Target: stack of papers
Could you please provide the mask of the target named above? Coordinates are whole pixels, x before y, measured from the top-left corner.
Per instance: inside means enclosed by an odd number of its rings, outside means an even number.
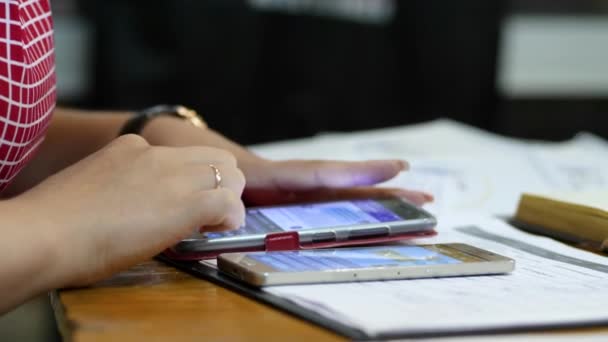
[[[391,338],[409,336],[448,335],[458,333],[469,333],[495,331],[509,331],[516,329],[608,323],[608,258],[575,249],[549,239],[535,236],[521,232],[496,219],[483,219],[471,217],[458,222],[453,218],[448,225],[439,225],[439,237],[420,241],[426,243],[464,242],[517,260],[515,270],[511,275],[504,275],[332,284],[265,287],[264,291],[290,300],[303,307],[362,331],[374,338]]]
[[[571,192],[608,190],[608,142],[591,134],[583,133],[568,141],[560,143],[551,143],[513,139],[489,133],[451,120],[443,119],[422,124],[357,133],[319,135],[313,138],[274,144],[252,146],[255,152],[272,159],[304,158],[358,160],[390,158],[400,158],[409,161],[412,169],[386,184],[430,192],[436,197],[435,203],[425,208],[440,218],[445,215],[469,213],[495,215],[511,215],[515,212],[520,195],[525,192],[538,193],[561,191]]]
[[[357,160],[391,158],[405,159],[411,163],[411,170],[385,184],[426,191],[435,195],[436,201],[426,208],[438,217],[437,238],[421,240],[417,243],[463,242],[516,259],[516,270],[510,275],[313,285],[268,287],[263,290],[316,312],[330,320],[339,321],[376,338],[442,335],[575,325],[608,324],[608,258],[576,249],[556,241],[522,232],[495,217],[514,214],[521,194],[525,192],[540,193],[566,191],[571,193],[608,190],[608,142],[594,135],[583,133],[566,142],[557,143],[517,140],[496,135],[445,119],[417,125],[350,134],[326,134],[307,139],[251,147],[265,157],[278,159],[303,158]]]

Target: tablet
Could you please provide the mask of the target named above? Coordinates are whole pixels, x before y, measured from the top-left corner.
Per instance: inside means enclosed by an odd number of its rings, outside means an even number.
[[[432,231],[437,220],[428,212],[404,200],[397,198],[370,198],[334,201],[304,203],[262,207],[251,207],[246,210],[245,225],[235,230],[223,232],[196,233],[172,247],[172,252],[181,253],[218,252],[227,250],[250,249],[264,248],[266,235],[284,232],[298,232],[299,242],[303,244],[330,242],[338,242],[391,236],[422,231]]]

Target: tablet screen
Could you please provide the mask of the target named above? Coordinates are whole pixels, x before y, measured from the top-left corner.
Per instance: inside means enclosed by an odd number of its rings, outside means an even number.
[[[383,222],[399,221],[404,219],[376,200],[367,199],[365,200],[354,200],[292,205],[261,208],[252,208],[247,210],[245,226],[237,230],[219,233],[206,233],[206,237],[213,238],[249,234],[256,234],[274,232],[290,231],[365,224]]]
[[[418,246],[393,246],[389,247],[372,247],[368,248],[320,250],[275,252],[269,253],[249,253],[247,257],[267,265],[279,271],[290,272],[317,271],[347,269],[355,269],[375,267],[412,266],[462,263],[462,261],[450,256],[440,253],[439,251]]]

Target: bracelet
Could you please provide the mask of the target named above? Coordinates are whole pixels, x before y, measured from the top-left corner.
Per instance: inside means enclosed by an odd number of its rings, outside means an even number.
[[[205,122],[197,112],[184,106],[178,105],[156,105],[158,106],[151,107],[138,112],[123,125],[120,131],[119,135],[130,134],[140,134],[147,123],[154,118],[163,115],[167,115],[180,118],[189,122],[194,126],[204,129],[208,127]]]

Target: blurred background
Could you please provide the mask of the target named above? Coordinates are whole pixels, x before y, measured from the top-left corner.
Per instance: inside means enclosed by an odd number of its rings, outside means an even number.
[[[449,117],[493,131],[527,138],[564,139],[583,129],[608,136],[608,2],[599,0],[462,0],[448,3],[436,0],[178,0],[158,2],[153,6],[146,0],[54,0],[60,99],[62,103],[90,108],[137,109],[163,102],[188,104],[203,113],[211,125],[239,142],[246,144],[305,136],[328,130],[356,130],[412,123],[439,117]]]
[[[52,0],[55,22],[59,104],[100,109],[140,109],[157,103],[182,103],[200,110],[210,125],[243,144],[249,144],[302,137],[329,130],[350,131],[413,123],[446,116],[495,132],[519,137],[556,140],[567,139],[583,129],[608,137],[608,2],[600,0],[461,0],[457,1],[419,0],[178,0],[155,2],[140,0]],[[0,340],[52,340],[58,338],[46,296],[40,298],[0,318]]]

